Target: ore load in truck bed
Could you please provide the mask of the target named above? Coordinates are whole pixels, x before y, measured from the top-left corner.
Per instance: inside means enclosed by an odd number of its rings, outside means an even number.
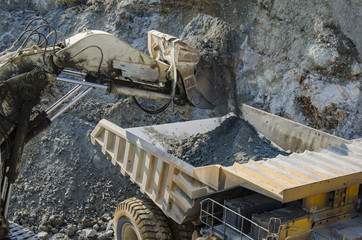
[[[267,158],[273,158],[280,154],[283,155],[288,155],[288,153],[281,151],[272,145],[270,141],[264,137],[260,137],[254,128],[244,120],[234,116],[225,120],[220,126],[213,130],[203,133],[199,133],[185,139],[180,142],[177,138],[172,139],[158,134],[157,139],[164,138],[165,143],[167,141],[167,152],[187,162],[196,167],[217,164],[225,166],[231,166],[234,162],[243,163],[247,162],[250,160],[258,161]],[[152,133],[152,128],[147,129]]]

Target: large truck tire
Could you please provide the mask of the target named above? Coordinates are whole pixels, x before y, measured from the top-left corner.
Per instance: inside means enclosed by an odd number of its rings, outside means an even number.
[[[171,231],[172,237],[173,240],[191,240],[195,228],[193,224],[191,223],[179,224],[172,220],[173,219],[168,219],[169,225]]]
[[[168,226],[167,218],[157,206],[149,199],[139,199],[134,197],[126,200],[120,203],[117,208],[114,215],[114,231],[116,240],[171,240],[171,232]]]

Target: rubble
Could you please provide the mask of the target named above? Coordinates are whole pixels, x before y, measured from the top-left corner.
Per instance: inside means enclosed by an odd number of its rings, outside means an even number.
[[[268,158],[273,158],[280,154],[284,155],[288,155],[288,153],[281,151],[272,145],[270,141],[264,137],[260,137],[253,127],[245,121],[236,117],[231,117],[226,120],[217,128],[209,132],[202,134],[198,134],[184,140],[180,143],[173,143],[169,144],[168,152],[191,164],[196,167],[214,164],[219,164],[225,166],[231,166],[234,162],[245,163],[251,160],[257,161]]]

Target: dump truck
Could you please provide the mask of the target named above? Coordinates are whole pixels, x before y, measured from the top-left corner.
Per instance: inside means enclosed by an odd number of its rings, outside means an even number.
[[[119,166],[122,174],[129,177],[130,181],[137,184],[148,199],[131,198],[119,204],[114,216],[115,239],[191,239],[190,222],[202,223],[200,239],[362,239],[361,191],[362,175],[362,139],[346,140],[292,121],[243,104],[240,108],[242,118],[252,125],[256,131],[290,154],[258,161],[251,160],[244,164],[235,163],[229,167],[218,164],[196,167],[169,153],[164,141],[171,138],[184,139],[199,133],[209,132],[217,127],[232,115],[216,118],[124,129],[104,119],[100,121],[91,134],[92,143],[100,146],[102,151],[113,164]],[[169,224],[170,221],[182,225]]]

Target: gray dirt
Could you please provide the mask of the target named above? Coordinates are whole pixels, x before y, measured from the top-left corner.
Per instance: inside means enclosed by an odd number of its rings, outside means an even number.
[[[181,144],[170,144],[168,152],[195,166],[195,167],[213,164],[220,164],[224,166],[230,166],[235,162],[240,163],[244,163],[250,160],[258,161],[267,158],[273,158],[280,154],[284,155],[288,155],[288,153],[279,150],[273,146],[269,140],[264,137],[260,137],[253,127],[244,120],[236,117],[231,117],[226,120],[218,127],[212,131],[202,134],[198,134],[184,140],[183,140]]]

